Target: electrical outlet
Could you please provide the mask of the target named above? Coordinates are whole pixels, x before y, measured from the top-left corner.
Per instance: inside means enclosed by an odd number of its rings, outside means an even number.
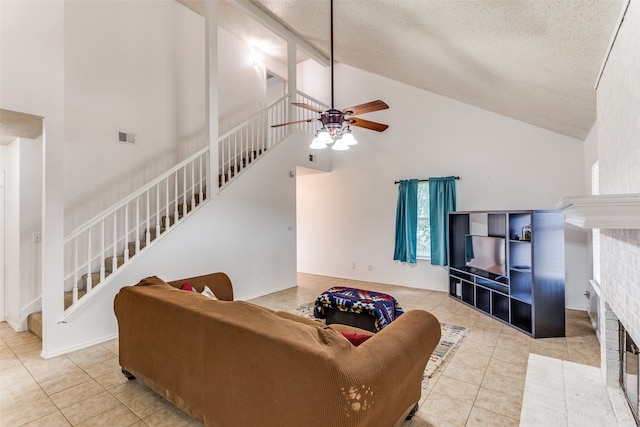
[[[368,265],[368,271],[370,271],[371,273],[372,269],[372,265]]]
[[[33,232],[32,239],[33,243],[40,243],[42,239],[42,236],[40,232],[35,232],[34,234]]]
[[[356,264],[354,261],[352,264],[352,269],[356,269]]]

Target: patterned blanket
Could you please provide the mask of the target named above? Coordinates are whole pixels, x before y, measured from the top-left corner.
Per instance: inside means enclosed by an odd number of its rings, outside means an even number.
[[[361,313],[368,314],[376,318],[375,323],[376,332],[382,329],[403,313],[402,309],[394,298],[387,294],[364,290],[346,287],[332,287],[318,297],[315,302],[314,309],[314,317],[323,319],[326,318],[326,310],[327,308],[356,313]]]

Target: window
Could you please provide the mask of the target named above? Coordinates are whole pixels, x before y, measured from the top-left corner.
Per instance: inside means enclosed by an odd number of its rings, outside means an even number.
[[[429,199],[429,187],[428,182],[418,182],[418,202],[417,207],[418,211],[417,232],[416,241],[417,239],[416,257],[420,259],[430,259],[430,225],[429,216],[430,212]]]

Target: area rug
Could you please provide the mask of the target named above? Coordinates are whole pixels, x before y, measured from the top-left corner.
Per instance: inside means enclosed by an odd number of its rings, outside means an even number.
[[[462,342],[464,337],[468,332],[467,328],[460,326],[441,322],[441,338],[427,363],[423,377],[423,385],[425,385],[429,378],[435,374],[437,370],[451,359]],[[315,303],[306,303],[291,310],[292,313],[324,323],[324,319],[315,319],[313,309]]]

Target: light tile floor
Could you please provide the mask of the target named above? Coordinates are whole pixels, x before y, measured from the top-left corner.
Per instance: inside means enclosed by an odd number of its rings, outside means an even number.
[[[298,287],[254,299],[254,303],[278,310],[289,310],[315,299],[318,294],[332,286],[344,285],[388,293],[394,296],[405,310],[422,309],[432,312],[439,320],[467,327],[470,331],[452,359],[431,378],[423,391],[420,409],[412,421],[404,423],[404,427],[459,426],[518,426],[520,417],[529,355],[535,354],[599,367],[599,345],[585,312],[567,310],[567,337],[535,340],[452,299],[442,292],[303,274],[298,274]],[[4,427],[17,426],[197,426],[202,425],[193,420],[137,381],[127,381],[120,372],[117,359],[118,345],[115,340],[48,360],[40,359],[41,341],[30,333],[16,333],[3,321],[0,325],[0,425]]]

